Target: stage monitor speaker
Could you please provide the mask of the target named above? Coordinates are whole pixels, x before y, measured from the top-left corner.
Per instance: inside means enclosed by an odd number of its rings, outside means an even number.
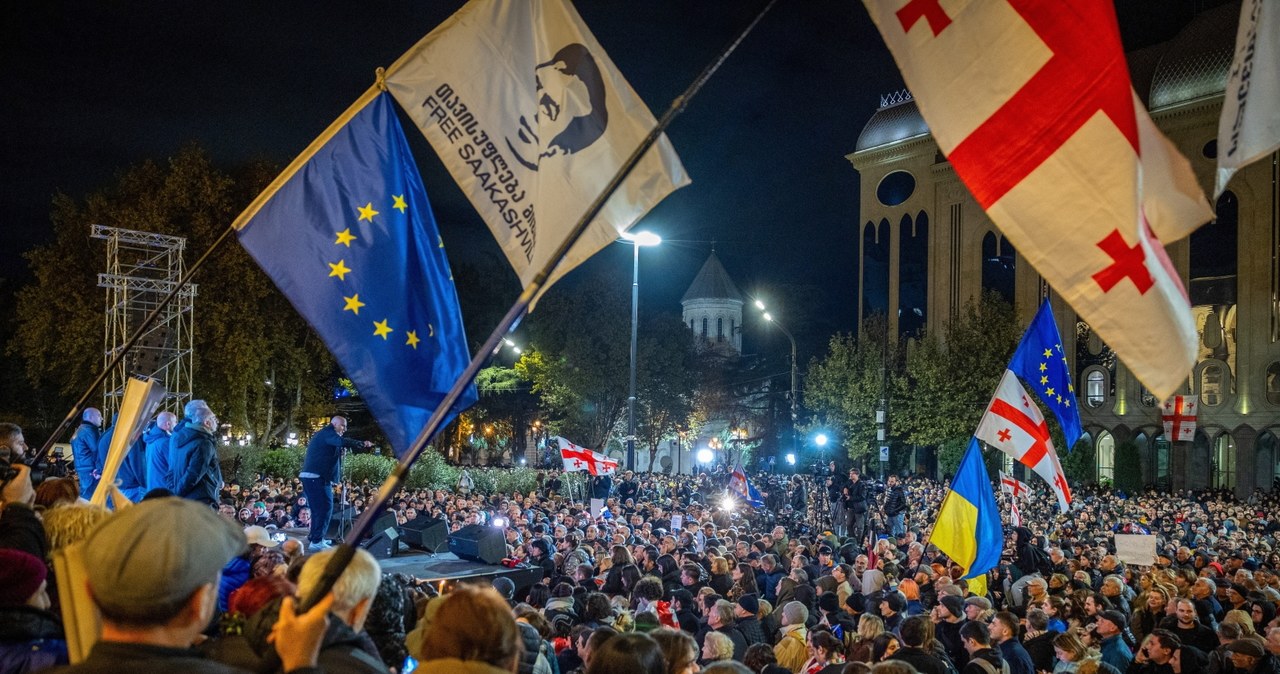
[[[325,538],[335,541],[341,540],[351,531],[354,518],[354,507],[350,505],[341,505],[335,504],[325,535]]]
[[[401,528],[401,537],[409,547],[435,553],[446,544],[448,533],[448,527],[445,521],[429,517],[421,516],[415,519],[406,521]]]
[[[400,534],[396,526],[395,514],[386,513],[375,522],[370,537],[361,542],[361,546],[372,554],[375,558],[380,560],[392,557],[398,549]]]
[[[480,562],[492,565],[500,564],[505,557],[506,547],[503,529],[474,523],[448,535],[448,550],[461,559]]]

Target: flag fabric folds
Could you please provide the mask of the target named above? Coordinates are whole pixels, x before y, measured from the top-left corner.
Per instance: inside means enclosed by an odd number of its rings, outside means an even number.
[[[731,473],[727,487],[729,492],[754,508],[764,507],[763,497],[760,493],[749,481],[742,466],[738,464]]]
[[[1163,403],[1161,418],[1165,437],[1172,441],[1194,441],[1197,421],[1198,395],[1178,395]]]
[[[1025,333],[1008,367],[1032,389],[1059,421],[1065,437],[1068,451],[1072,449],[1082,433],[1078,404],[1061,339],[1049,300],[1045,299]]]
[[[1197,335],[1182,281],[1160,242],[1184,237],[1213,217],[1189,163],[1159,132],[1132,88],[1111,0],[1079,0],[1068,3],[1021,0],[990,2],[975,0],[863,0],[900,67],[934,139],[972,195],[1025,258],[1064,297],[1154,394],[1163,399],[1180,388],[1195,363]]]
[[[1218,132],[1218,165],[1215,196],[1222,194],[1235,171],[1280,149],[1280,5],[1271,0],[1243,0],[1237,32],[1234,56],[1226,85]]]
[[[1052,442],[1049,428],[1039,409],[1011,370],[1006,370],[976,432],[978,438],[1011,456],[1041,476],[1055,493],[1062,512],[1068,512],[1071,501],[1071,492]]]
[[[1008,493],[1015,497],[1027,498],[1031,495],[1029,486],[1012,476],[1006,474],[1002,471],[999,471],[1000,490],[1004,493]]]
[[[557,438],[563,464],[563,469],[567,472],[587,471],[592,475],[606,475],[616,473],[618,462],[601,453],[578,446],[563,437]]]
[[[981,579],[981,585],[985,589],[985,573],[997,565],[1004,546],[1004,537],[1000,514],[977,440],[972,438],[940,507],[929,541],[965,570],[963,579]],[[976,590],[972,581],[969,588],[977,594],[986,594]]]
[[[332,135],[313,143],[310,156],[303,155],[237,221],[239,241],[319,335],[362,395],[397,455],[403,455],[470,360],[455,288],[442,243],[422,182],[389,95],[380,94],[356,106],[349,119],[330,128]],[[477,400],[475,388],[469,387],[452,412],[457,413]]]
[[[422,131],[495,236],[523,285],[527,286],[620,167],[657,123],[654,117],[625,80],[567,0],[472,0],[418,43],[388,70],[386,85]],[[666,136],[659,139],[558,266],[547,285],[613,241],[669,193],[690,181]]]

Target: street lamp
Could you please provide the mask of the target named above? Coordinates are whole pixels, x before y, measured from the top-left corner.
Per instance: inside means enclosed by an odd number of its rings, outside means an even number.
[[[638,310],[638,293],[639,251],[641,246],[655,246],[661,243],[661,238],[652,232],[623,233],[621,238],[633,244],[633,271],[630,349],[630,363],[628,409],[627,462],[627,470],[634,470],[636,425],[635,414],[636,401]]]
[[[762,313],[763,318],[779,328],[789,340],[791,349],[790,384],[790,400],[792,427],[792,452],[798,451],[798,444],[796,426],[798,421],[797,404],[797,349],[796,342],[790,331],[773,317],[761,300],[757,299],[753,303]]]

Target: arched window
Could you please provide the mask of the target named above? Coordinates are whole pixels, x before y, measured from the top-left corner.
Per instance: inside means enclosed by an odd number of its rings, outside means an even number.
[[[898,336],[900,340],[917,336],[925,326],[925,318],[927,314],[928,276],[928,214],[921,210],[913,223],[910,215],[904,215],[900,222],[898,286],[899,290],[897,313],[898,321]]]
[[[717,337],[717,341],[722,342],[724,339],[724,334],[723,317],[718,317],[716,325]]]
[[[1213,463],[1213,487],[1223,489],[1234,489],[1236,485],[1236,445],[1230,433],[1224,433],[1216,439],[1214,444]]]
[[[863,232],[862,254],[863,260],[862,297],[863,312],[861,317],[863,321],[876,314],[888,315],[889,275],[890,251],[889,245],[890,235],[890,225],[887,219],[882,219],[876,226],[869,222]]]
[[[1104,403],[1106,398],[1105,377],[1101,371],[1097,370],[1092,370],[1087,374],[1086,383],[1086,392],[1085,399],[1088,406],[1095,408],[1101,407]]]
[[[1164,487],[1168,486],[1170,478],[1170,443],[1162,438],[1157,438],[1154,443],[1155,449],[1155,472],[1157,485]]]
[[[1013,246],[994,232],[989,232],[983,237],[981,266],[982,272],[982,286],[984,290],[992,290],[1000,294],[1005,301],[1012,303],[1015,285],[1015,256]]]
[[[704,316],[702,320],[702,326],[701,335],[704,340],[708,337],[708,325],[709,321],[708,317]]]
[[[1115,444],[1114,436],[1108,432],[1102,431],[1099,435],[1095,455],[1096,478],[1099,482],[1108,481],[1114,481],[1114,466]]]
[[[1219,363],[1209,363],[1202,367],[1199,379],[1199,385],[1200,403],[1210,407],[1220,405],[1223,399],[1225,370]]]
[[[1265,381],[1266,391],[1266,398],[1268,402],[1274,405],[1280,405],[1280,362],[1273,362],[1267,368]]]

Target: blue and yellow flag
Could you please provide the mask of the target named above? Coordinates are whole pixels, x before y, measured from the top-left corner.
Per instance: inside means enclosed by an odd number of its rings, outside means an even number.
[[[442,242],[417,168],[388,93],[364,98],[296,161],[237,222],[239,241],[325,342],[365,400],[398,456],[404,453],[470,360],[457,297]],[[454,414],[476,401],[474,385],[459,399]]]
[[[960,463],[949,490],[940,508],[929,540],[957,564],[965,568],[964,578],[971,579],[970,590],[977,594],[985,594],[985,573],[997,565],[1004,545],[1003,530],[993,491],[976,438],[971,438],[970,443]]]
[[[1068,451],[1073,447],[1082,434],[1082,430],[1078,405],[1061,339],[1049,300],[1046,298],[1029,326],[1011,360],[1008,368],[1027,384],[1056,416],[1063,431]]]

